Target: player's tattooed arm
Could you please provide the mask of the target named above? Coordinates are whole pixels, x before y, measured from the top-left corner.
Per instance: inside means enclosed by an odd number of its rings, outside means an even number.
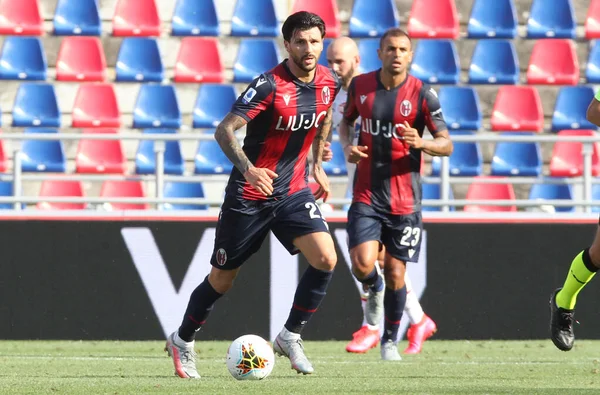
[[[331,130],[332,120],[332,107],[330,107],[327,112],[321,124],[319,129],[316,134],[312,145],[313,155],[313,164],[316,166],[322,166],[322,159],[324,148]]]
[[[245,119],[229,112],[215,130],[215,138],[222,150],[235,167],[243,174],[249,169],[254,166],[247,157],[237,139],[234,133],[248,122]]]

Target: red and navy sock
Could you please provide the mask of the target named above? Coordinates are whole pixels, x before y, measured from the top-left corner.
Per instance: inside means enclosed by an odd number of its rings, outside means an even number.
[[[311,266],[309,266],[301,278],[296,291],[292,308],[289,317],[285,324],[285,328],[291,332],[300,334],[303,328],[313,314],[318,308],[326,294],[327,287],[333,275],[333,271],[325,271],[319,270]]]
[[[401,320],[407,297],[406,286],[405,286],[397,290],[392,290],[386,286],[384,298],[384,314],[385,318],[383,335],[380,342],[384,343],[390,340],[396,342],[398,337],[398,333]]]
[[[208,281],[208,275],[201,284],[192,292],[184,318],[178,332],[180,338],[186,342],[190,342],[194,340],[195,334],[205,322],[213,308],[214,304],[223,294],[217,292]]]

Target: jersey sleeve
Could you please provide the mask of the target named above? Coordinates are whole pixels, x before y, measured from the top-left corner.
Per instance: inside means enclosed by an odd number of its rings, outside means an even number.
[[[347,94],[347,98],[344,110],[343,118],[350,122],[354,122],[359,116],[358,107],[357,109],[355,98],[355,83],[356,79],[353,79],[350,84]]]
[[[273,102],[275,91],[274,81],[272,79],[269,75],[262,74],[249,84],[245,91],[243,92],[232,106],[231,113],[242,117],[247,121],[254,119],[259,113],[266,110]]]
[[[425,118],[425,124],[432,135],[434,135],[441,131],[447,130],[447,126],[443,116],[441,107],[438,96],[434,89],[428,86],[427,87],[424,95],[423,106],[423,111]]]

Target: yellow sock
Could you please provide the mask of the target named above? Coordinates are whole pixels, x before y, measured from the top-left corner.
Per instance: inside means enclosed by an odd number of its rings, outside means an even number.
[[[577,295],[583,288],[594,276],[598,269],[594,267],[589,256],[588,248],[575,257],[571,264],[570,269],[562,289],[558,293],[556,296],[556,300],[558,307],[571,310],[575,308]]]

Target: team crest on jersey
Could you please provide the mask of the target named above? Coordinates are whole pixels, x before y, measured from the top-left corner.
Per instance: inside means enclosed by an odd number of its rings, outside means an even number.
[[[322,90],[321,95],[323,104],[328,105],[330,101],[331,97],[331,95],[330,90],[328,86],[325,86]]]
[[[225,264],[227,261],[227,255],[226,251],[222,248],[220,248],[216,253],[216,262],[221,266],[225,265]]]
[[[409,116],[412,110],[412,105],[410,101],[408,100],[403,100],[400,105],[400,113],[405,117]]]

